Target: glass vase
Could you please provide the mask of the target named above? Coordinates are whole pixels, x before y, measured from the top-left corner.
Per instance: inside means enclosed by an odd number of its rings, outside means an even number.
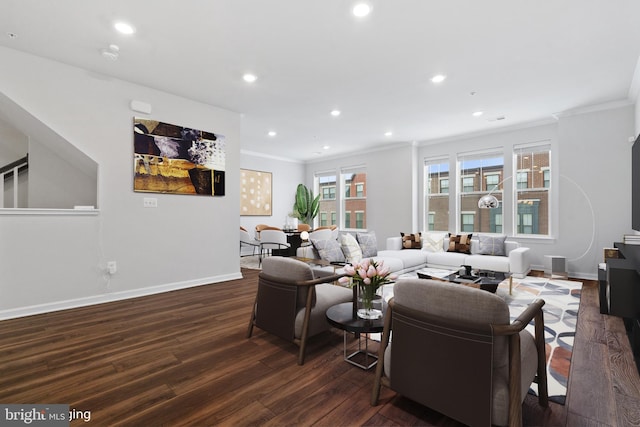
[[[381,318],[383,313],[383,300],[381,296],[376,294],[376,290],[364,286],[360,286],[357,301],[357,315],[359,318],[372,320]]]

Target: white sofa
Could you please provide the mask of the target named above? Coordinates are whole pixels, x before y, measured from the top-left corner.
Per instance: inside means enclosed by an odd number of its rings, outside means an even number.
[[[427,267],[455,270],[459,269],[461,265],[469,265],[474,269],[489,270],[510,273],[516,278],[523,278],[530,272],[530,263],[529,248],[521,247],[518,242],[505,240],[504,244],[505,256],[480,254],[480,245],[477,233],[471,240],[471,254],[467,254],[455,252],[447,252],[448,239],[444,238],[442,244],[442,251],[431,246],[424,246],[420,249],[402,249],[402,237],[391,237],[386,240],[386,249],[378,251],[377,255],[372,258],[378,261],[383,261],[394,273],[399,274]],[[297,256],[311,258],[319,258],[318,253],[310,246],[297,249]],[[444,233],[424,233],[423,236],[437,235],[444,236]]]
[[[392,270],[400,273],[425,267],[448,269],[454,270],[463,265],[469,265],[474,269],[489,270],[510,273],[517,278],[524,278],[530,271],[530,265],[529,248],[521,247],[518,242],[505,240],[505,256],[479,254],[479,239],[475,234],[471,240],[471,254],[467,254],[455,252],[447,252],[448,239],[444,239],[442,252],[430,252],[424,247],[420,249],[402,249],[402,237],[392,237],[387,239],[387,249],[379,252],[376,258],[385,260],[385,264],[390,266]],[[403,268],[398,268],[401,262]]]

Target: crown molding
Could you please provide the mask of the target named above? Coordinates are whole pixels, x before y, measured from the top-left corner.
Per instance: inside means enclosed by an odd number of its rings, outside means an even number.
[[[293,163],[302,164],[306,163],[305,161],[279,156],[258,152],[247,150],[241,149],[240,152],[241,155],[247,155],[257,157],[265,158],[275,160],[288,162]]]

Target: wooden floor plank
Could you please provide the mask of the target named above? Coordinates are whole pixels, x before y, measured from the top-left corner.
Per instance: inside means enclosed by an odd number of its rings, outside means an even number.
[[[185,425],[247,426],[252,425],[375,425],[394,426],[415,425],[460,426],[457,422],[400,396],[383,386],[379,406],[371,407],[369,402],[374,372],[359,369],[343,361],[343,333],[335,330],[313,337],[310,341],[305,365],[296,365],[298,346],[256,329],[249,340],[245,335],[256,291],[257,270],[243,270],[243,279],[93,306],[4,321],[0,321],[0,403],[66,403],[79,410],[92,410],[91,426]],[[550,410],[539,407],[535,397],[527,395],[523,409],[525,425],[546,426],[571,425],[639,425],[640,380],[634,374],[630,349],[620,320],[599,314],[595,282],[590,282],[583,289],[569,383],[567,406],[552,404]],[[348,337],[348,348],[354,348],[355,339]],[[87,425],[80,420],[71,425]]]

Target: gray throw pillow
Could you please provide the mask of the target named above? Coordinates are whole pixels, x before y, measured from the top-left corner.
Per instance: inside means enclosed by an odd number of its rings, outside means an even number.
[[[486,255],[490,255],[505,256],[505,244],[506,236],[495,236],[479,235],[479,250],[478,254]]]
[[[320,258],[326,261],[333,262],[344,262],[345,258],[340,243],[336,240],[331,239],[327,240],[321,240],[311,239],[311,242],[314,248],[319,252]]]
[[[373,257],[377,256],[377,242],[375,232],[371,231],[372,232],[360,233],[356,233],[356,237],[359,244],[362,250],[362,257],[365,258]]]

